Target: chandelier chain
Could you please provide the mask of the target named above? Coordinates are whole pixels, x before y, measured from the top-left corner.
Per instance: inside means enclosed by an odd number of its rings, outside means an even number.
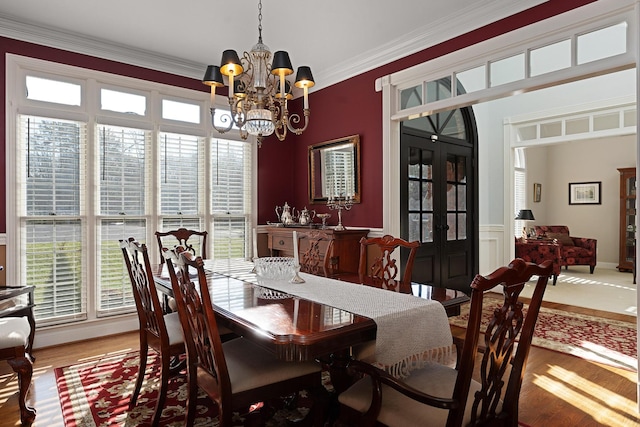
[[[258,4],[258,19],[259,23],[258,27],[259,35],[259,43],[262,43],[262,4],[261,0],[260,0]]]

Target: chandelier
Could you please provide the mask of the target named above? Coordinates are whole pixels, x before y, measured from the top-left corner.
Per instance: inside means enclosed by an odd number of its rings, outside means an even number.
[[[303,90],[304,97],[303,104],[304,126],[300,126],[302,120],[299,114],[288,112],[287,101],[293,98],[291,83],[285,78],[294,72],[288,53],[284,51],[276,51],[271,62],[271,51],[262,41],[262,1],[258,2],[258,43],[248,52],[244,53],[241,61],[235,50],[225,50],[222,55],[220,66],[209,65],[202,82],[211,87],[211,125],[220,133],[228,132],[235,126],[240,129],[240,135],[244,140],[250,135],[256,136],[259,147],[263,138],[274,133],[281,142],[285,139],[288,131],[298,135],[305,131],[309,122],[310,110],[308,104],[308,89],[315,84],[309,66],[299,66],[294,85]],[[230,112],[221,116],[222,128],[214,123],[215,110],[215,88],[224,86],[223,75],[228,77],[228,98]]]

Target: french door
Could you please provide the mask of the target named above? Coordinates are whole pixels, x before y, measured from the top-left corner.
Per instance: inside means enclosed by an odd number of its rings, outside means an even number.
[[[478,269],[477,238],[477,173],[475,169],[475,127],[468,127],[470,117],[458,110],[420,119],[423,123],[404,122],[401,131],[401,236],[410,241],[419,240],[421,244],[417,253],[412,276],[412,281],[468,292],[470,283]]]

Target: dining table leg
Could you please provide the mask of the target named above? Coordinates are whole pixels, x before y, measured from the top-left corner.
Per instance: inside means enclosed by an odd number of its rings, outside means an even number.
[[[331,354],[329,363],[328,364],[328,369],[333,387],[335,391],[338,395],[350,387],[354,382],[354,378],[349,373],[347,367],[352,358],[350,349],[347,349],[340,352]]]

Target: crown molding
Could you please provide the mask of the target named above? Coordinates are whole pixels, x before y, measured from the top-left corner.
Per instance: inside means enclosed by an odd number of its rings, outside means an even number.
[[[24,22],[20,22],[8,16],[0,14],[0,35],[14,39],[91,56],[182,76],[201,79],[206,65],[150,51],[138,49],[128,45],[114,43],[103,39],[93,38],[83,34],[61,30],[56,28]]]
[[[321,70],[314,71],[317,83],[314,90],[318,90],[371,70],[488,24],[543,3],[545,0],[491,0],[471,3],[465,9],[456,11],[454,26],[450,16],[424,27],[418,28],[375,49],[350,58],[349,64],[340,64]],[[14,39],[124,63],[200,80],[207,65],[134,47],[55,28],[30,22],[21,22],[11,16],[0,14],[0,35]]]
[[[400,38],[392,40],[372,51],[366,52],[351,59],[349,64],[341,64],[322,70],[318,73],[322,78],[316,78],[325,87],[331,85],[379,67],[451,39],[486,25],[544,3],[546,0],[521,1],[503,0],[491,0],[493,1],[470,2],[469,6],[456,12],[455,25],[452,25],[451,17],[446,17],[427,26],[416,29],[407,33]]]

